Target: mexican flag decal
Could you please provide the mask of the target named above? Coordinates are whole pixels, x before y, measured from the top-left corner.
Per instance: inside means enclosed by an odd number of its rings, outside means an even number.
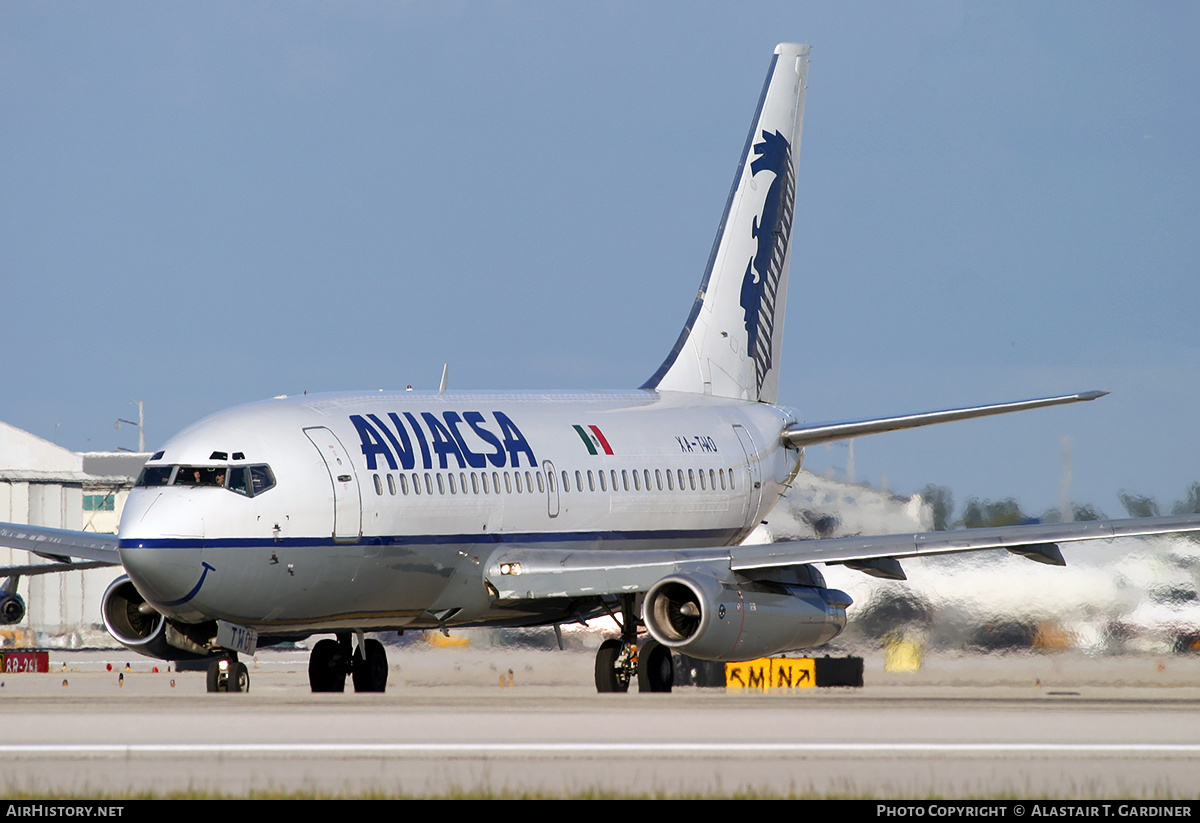
[[[591,455],[597,455],[600,448],[606,455],[613,455],[613,451],[604,435],[598,427],[593,425],[587,426],[586,429],[580,425],[573,425],[573,428],[580,437]]]

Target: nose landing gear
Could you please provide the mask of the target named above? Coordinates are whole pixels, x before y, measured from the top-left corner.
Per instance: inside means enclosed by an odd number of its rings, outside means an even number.
[[[236,653],[230,652],[210,663],[207,673],[207,691],[211,693],[218,692],[248,692],[250,681],[248,670],[245,664],[238,661]]]

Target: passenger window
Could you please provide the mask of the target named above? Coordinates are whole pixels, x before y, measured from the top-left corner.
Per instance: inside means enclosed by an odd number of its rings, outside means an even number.
[[[373,482],[375,490],[378,496],[382,496],[383,490],[380,475],[376,473],[373,476]]]
[[[504,479],[505,489],[506,493],[511,494],[512,492],[512,478],[510,473],[506,471],[504,474]],[[519,478],[518,480],[518,492],[519,490]]]
[[[447,478],[449,487],[450,494],[457,494],[455,479],[453,474],[449,473]]]
[[[407,496],[408,494],[408,485],[406,476],[400,473],[399,478],[400,491],[402,495]]]
[[[607,492],[606,474],[603,470],[598,472],[599,478],[599,482],[601,492]],[[589,473],[589,480],[590,478],[590,471]]]

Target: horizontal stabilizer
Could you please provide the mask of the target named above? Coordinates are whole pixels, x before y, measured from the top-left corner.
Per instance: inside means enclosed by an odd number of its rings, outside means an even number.
[[[787,447],[796,448],[848,439],[866,435],[1002,414],[1093,400],[1108,394],[1102,391],[1091,391],[1082,393],[973,407],[927,412],[868,420],[812,425],[794,425],[783,431],[782,438]]]

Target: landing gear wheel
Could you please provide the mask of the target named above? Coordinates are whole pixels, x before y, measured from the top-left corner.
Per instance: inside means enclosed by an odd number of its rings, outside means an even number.
[[[595,682],[598,693],[622,693],[627,692],[631,678],[625,646],[619,639],[608,639],[603,642],[597,651],[595,666]]]
[[[315,645],[310,655],[309,666],[309,679],[312,692],[344,692],[346,668],[343,653],[338,642],[331,639],[323,639]]]
[[[649,637],[640,645],[638,659],[638,683],[640,693],[653,692],[668,693],[673,689],[673,662],[670,648]]]
[[[381,642],[375,639],[367,639],[364,644],[356,650],[353,661],[352,674],[352,680],[355,692],[385,692],[388,673],[388,665],[384,648]]]
[[[250,680],[247,666],[243,663],[239,662],[235,662],[230,664],[230,666],[227,677],[227,686],[226,690],[229,692],[249,692]]]
[[[210,663],[207,670],[206,685],[208,693],[229,692],[249,692],[249,675],[246,665],[237,661],[236,656],[231,655],[218,658]]]

